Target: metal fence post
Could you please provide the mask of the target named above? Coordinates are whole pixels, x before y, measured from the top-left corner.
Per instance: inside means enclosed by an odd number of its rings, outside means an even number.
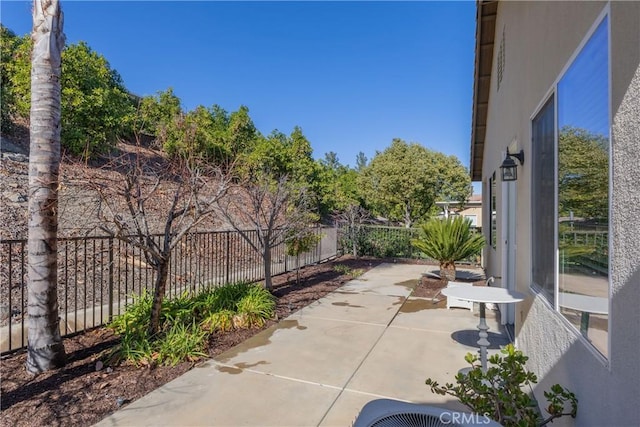
[[[114,250],[113,239],[112,236],[109,240],[109,263],[108,286],[108,318],[110,323],[113,319],[113,301],[114,269],[113,262],[114,264]]]
[[[226,234],[226,277],[225,282],[226,284],[230,283],[230,262],[231,258],[230,253],[230,231],[227,231]]]

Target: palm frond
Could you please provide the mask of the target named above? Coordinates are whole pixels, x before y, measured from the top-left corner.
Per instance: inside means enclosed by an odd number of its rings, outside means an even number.
[[[485,240],[483,236],[472,229],[471,222],[467,219],[459,216],[446,219],[434,219],[421,226],[419,232],[419,237],[412,240],[412,245],[429,257],[439,261],[441,263],[453,263],[480,253],[485,244]]]

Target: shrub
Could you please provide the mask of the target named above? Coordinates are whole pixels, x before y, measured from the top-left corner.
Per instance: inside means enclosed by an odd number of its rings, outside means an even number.
[[[237,311],[239,315],[246,317],[246,327],[262,327],[264,324],[266,319],[272,318],[275,310],[275,301],[273,296],[266,290],[259,286],[255,285],[250,288],[248,293],[237,303]]]
[[[109,326],[121,337],[121,341],[108,358],[116,362],[125,360],[137,366],[145,365],[166,364],[174,365],[185,360],[194,360],[206,356],[205,352],[207,340],[210,334],[217,332],[226,332],[235,328],[262,327],[267,319],[273,317],[275,306],[274,296],[260,286],[243,281],[214,288],[195,296],[185,293],[173,299],[165,299],[162,304],[161,315],[161,329],[157,335],[150,337],[147,333],[153,296],[145,291],[141,295],[132,297],[133,301],[127,305],[126,311],[111,322]]]
[[[157,343],[155,356],[158,364],[169,365],[173,366],[183,361],[193,361],[208,356],[204,352],[209,334],[195,323],[188,325],[181,323],[174,323],[168,329]]]
[[[457,216],[444,219],[433,219],[421,226],[419,237],[413,240],[412,244],[427,256],[440,262],[440,277],[447,280],[455,280],[456,273],[455,262],[459,261],[474,255],[479,255],[485,244],[484,237],[472,229],[470,220]]]
[[[528,358],[511,344],[500,351],[504,358],[499,354],[494,355],[489,358],[489,367],[483,372],[477,356],[469,353],[465,356],[465,360],[471,365],[471,370],[467,373],[458,373],[455,377],[457,384],[446,383],[443,387],[430,378],[426,380],[426,384],[430,386],[432,392],[441,395],[447,394],[458,398],[460,402],[476,413],[488,416],[506,427],[546,425],[554,419],[565,415],[569,415],[575,418],[577,411],[577,399],[573,393],[556,384],[551,387],[551,391],[543,393],[549,404],[546,411],[550,414],[547,419],[542,418],[536,400],[529,394],[521,389],[526,386],[530,388],[537,383],[537,377],[532,373],[526,370],[525,365]],[[566,403],[572,408],[569,412],[565,412]]]
[[[114,318],[109,327],[113,329],[117,334],[125,334],[129,336],[136,335],[140,333],[145,334],[150,320],[150,315],[152,303],[152,295],[145,290],[139,296],[133,295],[131,303],[126,305],[126,309],[124,313]]]
[[[230,310],[222,310],[210,313],[207,317],[205,317],[201,324],[203,328],[212,332],[225,332],[229,331],[233,329],[233,317],[235,314],[235,312]]]
[[[348,266],[341,264],[339,264],[334,266],[334,271],[335,271],[341,274],[348,275],[354,278],[356,278],[360,276],[364,273],[364,269],[353,269]]]

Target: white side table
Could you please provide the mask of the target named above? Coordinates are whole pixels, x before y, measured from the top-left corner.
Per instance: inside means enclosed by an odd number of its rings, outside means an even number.
[[[441,293],[446,296],[479,303],[480,317],[480,321],[478,325],[479,337],[478,344],[480,348],[480,356],[482,369],[485,373],[487,369],[487,348],[490,344],[488,340],[488,332],[489,328],[486,323],[485,306],[486,303],[502,303],[506,304],[519,302],[524,300],[525,295],[519,292],[510,290],[504,288],[481,286],[474,286],[470,287],[460,287],[446,288],[442,289]]]

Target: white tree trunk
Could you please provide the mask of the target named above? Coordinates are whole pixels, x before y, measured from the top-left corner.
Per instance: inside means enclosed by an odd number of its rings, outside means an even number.
[[[60,101],[61,53],[64,45],[63,18],[58,0],[33,0],[33,43],[31,77],[30,156],[29,166],[28,279],[28,355],[26,365],[28,372],[37,373],[63,366],[66,358],[59,329],[57,290],[57,226],[58,180],[60,157],[61,109]]]

